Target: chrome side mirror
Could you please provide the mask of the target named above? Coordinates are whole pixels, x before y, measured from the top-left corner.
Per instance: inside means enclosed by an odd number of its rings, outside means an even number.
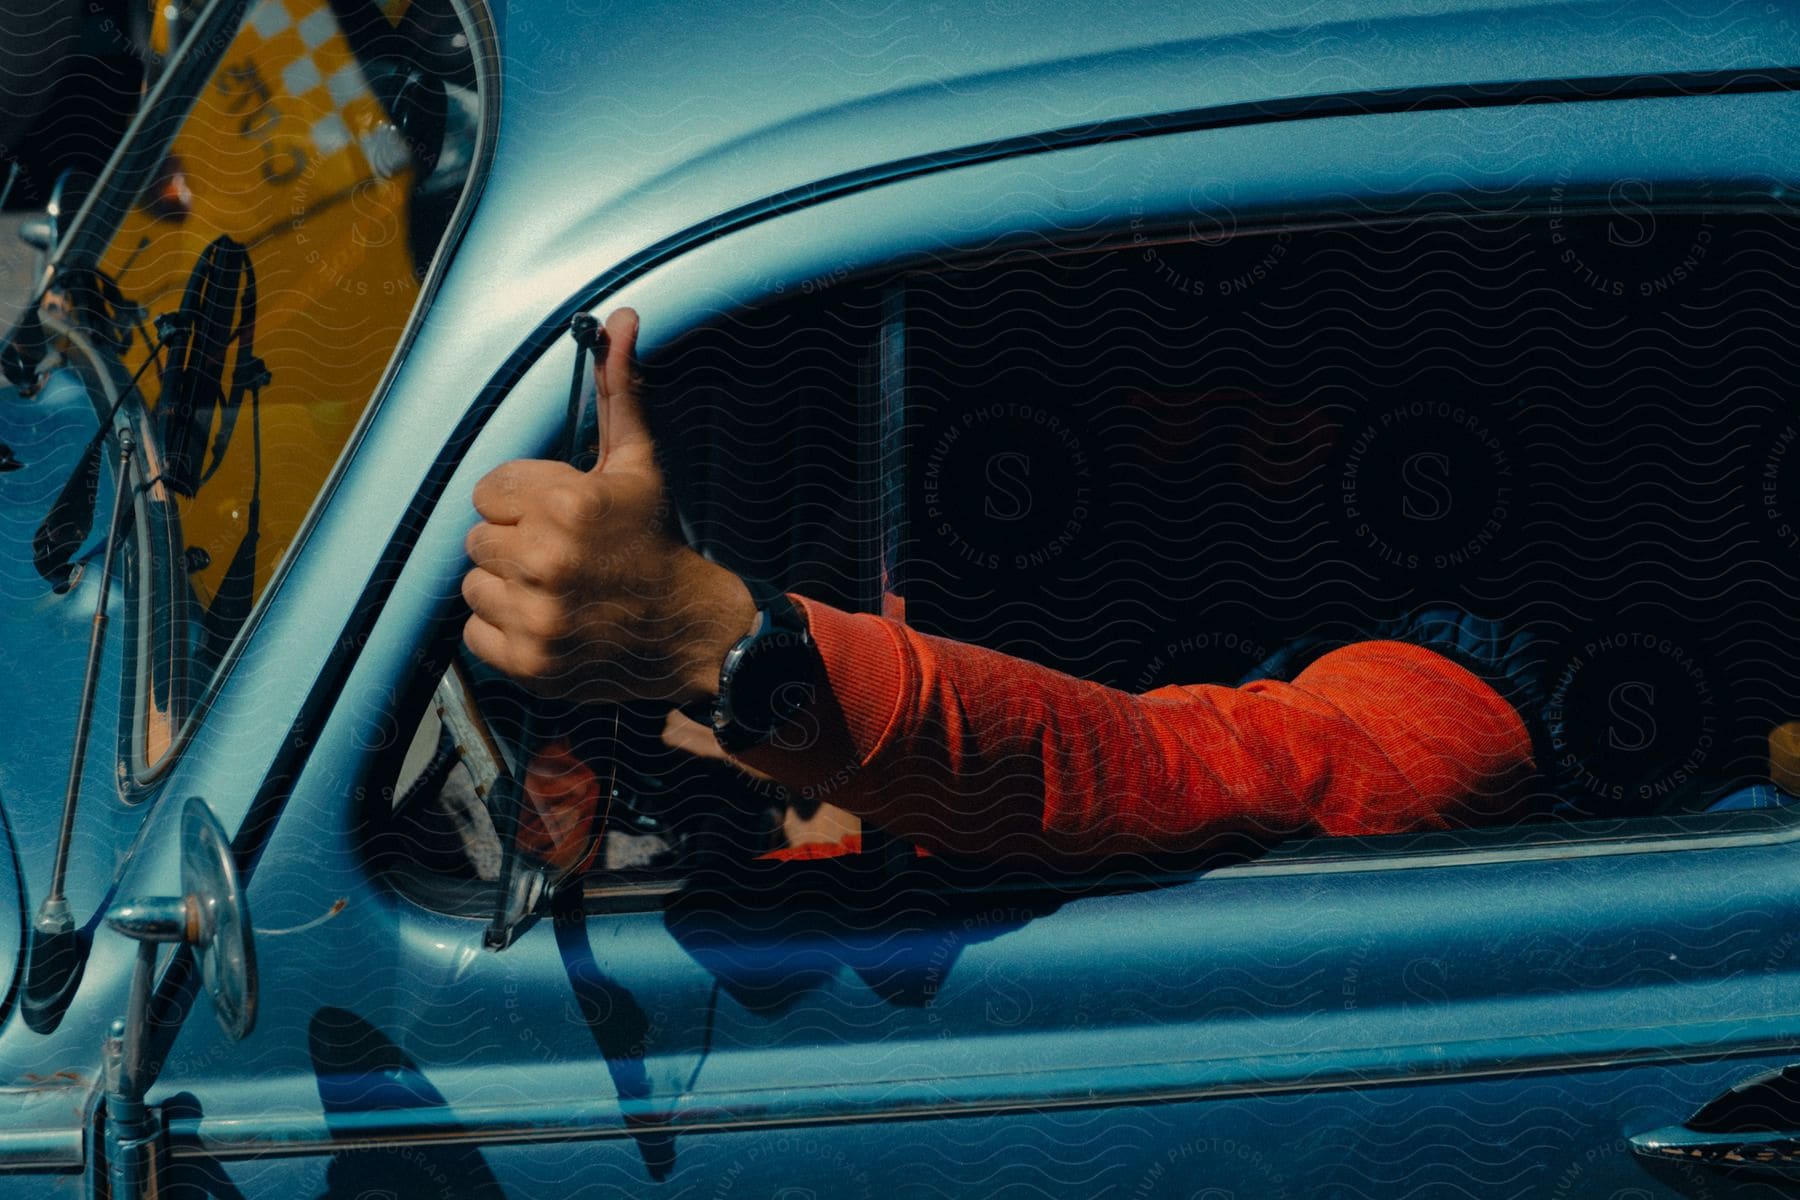
[[[147,1062],[148,1011],[159,946],[168,942],[192,947],[202,984],[210,996],[222,1030],[235,1041],[244,1038],[254,1026],[257,1003],[257,978],[250,916],[236,872],[229,839],[204,800],[190,796],[183,810],[181,824],[180,896],[124,900],[107,911],[108,927],[140,943],[125,1017],[114,1021],[104,1046],[106,1106],[105,1145],[112,1200],[133,1200],[156,1195],[162,1136],[160,1119],[143,1101],[153,1077]]]

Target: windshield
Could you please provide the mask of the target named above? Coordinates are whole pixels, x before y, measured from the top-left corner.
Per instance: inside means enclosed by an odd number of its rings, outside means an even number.
[[[447,0],[262,0],[249,6],[165,147],[126,144],[97,192],[123,188],[121,162],[157,163],[128,205],[121,196],[93,211],[122,213],[110,230],[83,229],[82,253],[65,255],[39,308],[52,345],[39,377],[61,359],[115,384],[134,378],[143,434],[146,517],[140,512],[137,566],[126,574],[138,674],[131,735],[139,768],[158,763],[267,588],[372,399],[420,299],[423,281],[471,177],[481,110],[469,30]],[[159,124],[143,120],[133,136],[146,139]],[[70,325],[88,336],[56,339]]]

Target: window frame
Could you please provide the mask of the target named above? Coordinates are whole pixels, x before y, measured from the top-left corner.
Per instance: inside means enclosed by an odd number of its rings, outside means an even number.
[[[1800,838],[1800,804],[1787,808],[1648,815],[1623,818],[1545,821],[1494,827],[1423,831],[1359,837],[1308,836],[1286,840],[1254,859],[1162,871],[1135,864],[1080,873],[1093,886],[1132,882],[1184,883],[1212,874],[1233,877],[1404,869],[1541,859],[1564,859],[1708,849],[1735,844],[1773,844]],[[879,266],[845,274],[833,284],[876,286],[888,307],[874,351],[881,366],[879,388],[856,403],[876,406],[858,424],[879,433],[878,476],[864,482],[858,508],[879,515],[880,525],[867,531],[865,541],[880,548],[882,573],[904,577],[906,564],[891,557],[907,540],[904,504],[895,502],[908,486],[905,440],[905,374],[899,364],[907,338],[904,298],[908,281],[939,269],[977,270],[1014,261],[1117,252],[1198,240],[1172,228],[1122,230],[1064,245],[1033,245],[938,259],[925,265]],[[1450,223],[1482,219],[1482,212],[1444,210],[1435,213],[1247,222],[1230,237],[1267,237],[1418,222]],[[632,887],[621,891],[590,881],[584,885],[584,899],[591,912],[630,910],[622,898],[667,895],[682,886],[678,877],[665,888]],[[1684,200],[1652,205],[1656,214],[1794,214],[1792,207],[1752,203],[1711,203]],[[1607,213],[1602,204],[1546,204],[1508,208],[1508,216],[1528,215],[1535,219]],[[1045,884],[1026,882],[981,890],[1040,891]],[[1071,886],[1086,885],[1072,876]]]
[[[461,445],[490,419],[492,401],[541,368],[572,311],[632,304],[657,317],[646,329],[646,353],[726,309],[759,303],[807,285],[894,278],[954,257],[967,263],[1016,253],[1077,252],[1140,243],[1145,230],[1173,228],[1192,213],[1191,166],[1197,149],[1235,192],[1240,235],[1392,220],[1454,220],[1494,213],[1602,211],[1605,179],[1641,178],[1656,185],[1659,211],[1796,212],[1790,170],[1745,141],[1749,120],[1772,120],[1777,128],[1800,120],[1800,102],[1783,94],[1684,96],[1392,114],[1371,122],[1350,114],[1241,129],[1173,130],[1119,143],[1056,147],[1051,155],[958,163],[838,190],[830,179],[815,189],[795,189],[596,267],[592,280],[555,305],[493,377],[490,399],[465,414]],[[1512,827],[1512,847],[1408,841],[1432,834],[1358,840],[1349,866],[1301,855],[1284,864],[1263,860],[1209,870],[1300,873],[1485,860],[1485,856],[1543,859],[1790,841],[1800,836],[1783,812],[1718,814],[1702,827],[1650,816],[1629,834],[1583,827]],[[509,419],[512,455],[533,453],[562,408],[560,395],[553,410],[542,396],[528,401],[542,430],[526,435]],[[1469,148],[1490,132],[1513,136],[1503,168]],[[1682,137],[1682,156],[1655,149],[1640,136],[1647,126]],[[431,608],[427,624],[442,624],[453,603]],[[1540,139],[1547,128],[1566,133],[1579,127],[1587,136]],[[422,564],[415,569],[434,579],[449,567]],[[1323,157],[1290,152],[1329,146]]]

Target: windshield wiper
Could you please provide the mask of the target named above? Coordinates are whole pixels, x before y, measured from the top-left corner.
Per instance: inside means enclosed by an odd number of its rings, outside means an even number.
[[[80,790],[103,649],[114,555],[132,493],[130,472],[135,443],[129,430],[118,430],[119,451],[115,476],[115,498],[103,547],[95,610],[92,622],[70,766],[50,888],[33,921],[29,949],[29,962],[20,1007],[29,1027],[45,1033],[57,1023],[80,976],[85,957],[64,893],[76,802]]]
[[[47,1034],[58,1023],[80,979],[86,959],[86,947],[74,925],[64,892],[77,798],[81,786],[105,636],[113,563],[131,496],[131,458],[137,446],[129,429],[119,429],[114,502],[101,552],[102,563],[78,709],[73,749],[49,890],[34,917],[27,950],[28,962],[19,1008],[29,1028]],[[100,454],[107,434],[143,372],[166,348],[179,344],[189,325],[181,313],[171,313],[157,319],[158,339],[143,364],[112,400],[97,429],[33,539],[34,567],[61,589],[71,580],[70,559],[88,535],[98,491]]]

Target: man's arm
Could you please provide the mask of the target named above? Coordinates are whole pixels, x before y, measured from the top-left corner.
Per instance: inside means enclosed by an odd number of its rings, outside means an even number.
[[[806,602],[827,678],[815,705],[772,743],[740,756],[776,779],[934,849],[974,854],[1024,850],[1057,855],[1201,850],[1227,834],[1373,833],[1498,817],[1531,765],[1529,737],[1518,717],[1489,686],[1439,654],[1400,643],[1364,643],[1327,654],[1290,684],[1179,687],[1135,697],[981,648],[923,636],[897,623]],[[608,353],[594,366],[608,450],[591,473],[551,462],[508,462],[480,481],[473,498],[483,520],[470,531],[465,642],[476,655],[542,693],[586,700],[712,701],[725,651],[754,625],[755,608],[743,581],[684,544],[674,531],[631,364],[638,318],[624,309],[607,320]]]
[[[1205,849],[1231,833],[1273,839],[1301,833],[1371,834],[1496,820],[1512,808],[1532,768],[1530,738],[1520,718],[1489,685],[1440,654],[1401,642],[1362,642],[1325,655],[1290,683],[1170,687],[1142,696],[1127,694],[986,649],[920,634],[897,623],[804,602],[828,680],[817,705],[781,736],[738,757],[793,789],[838,804],[893,833],[939,851],[987,854],[1010,851],[1078,856],[1124,852],[1181,853]]]

